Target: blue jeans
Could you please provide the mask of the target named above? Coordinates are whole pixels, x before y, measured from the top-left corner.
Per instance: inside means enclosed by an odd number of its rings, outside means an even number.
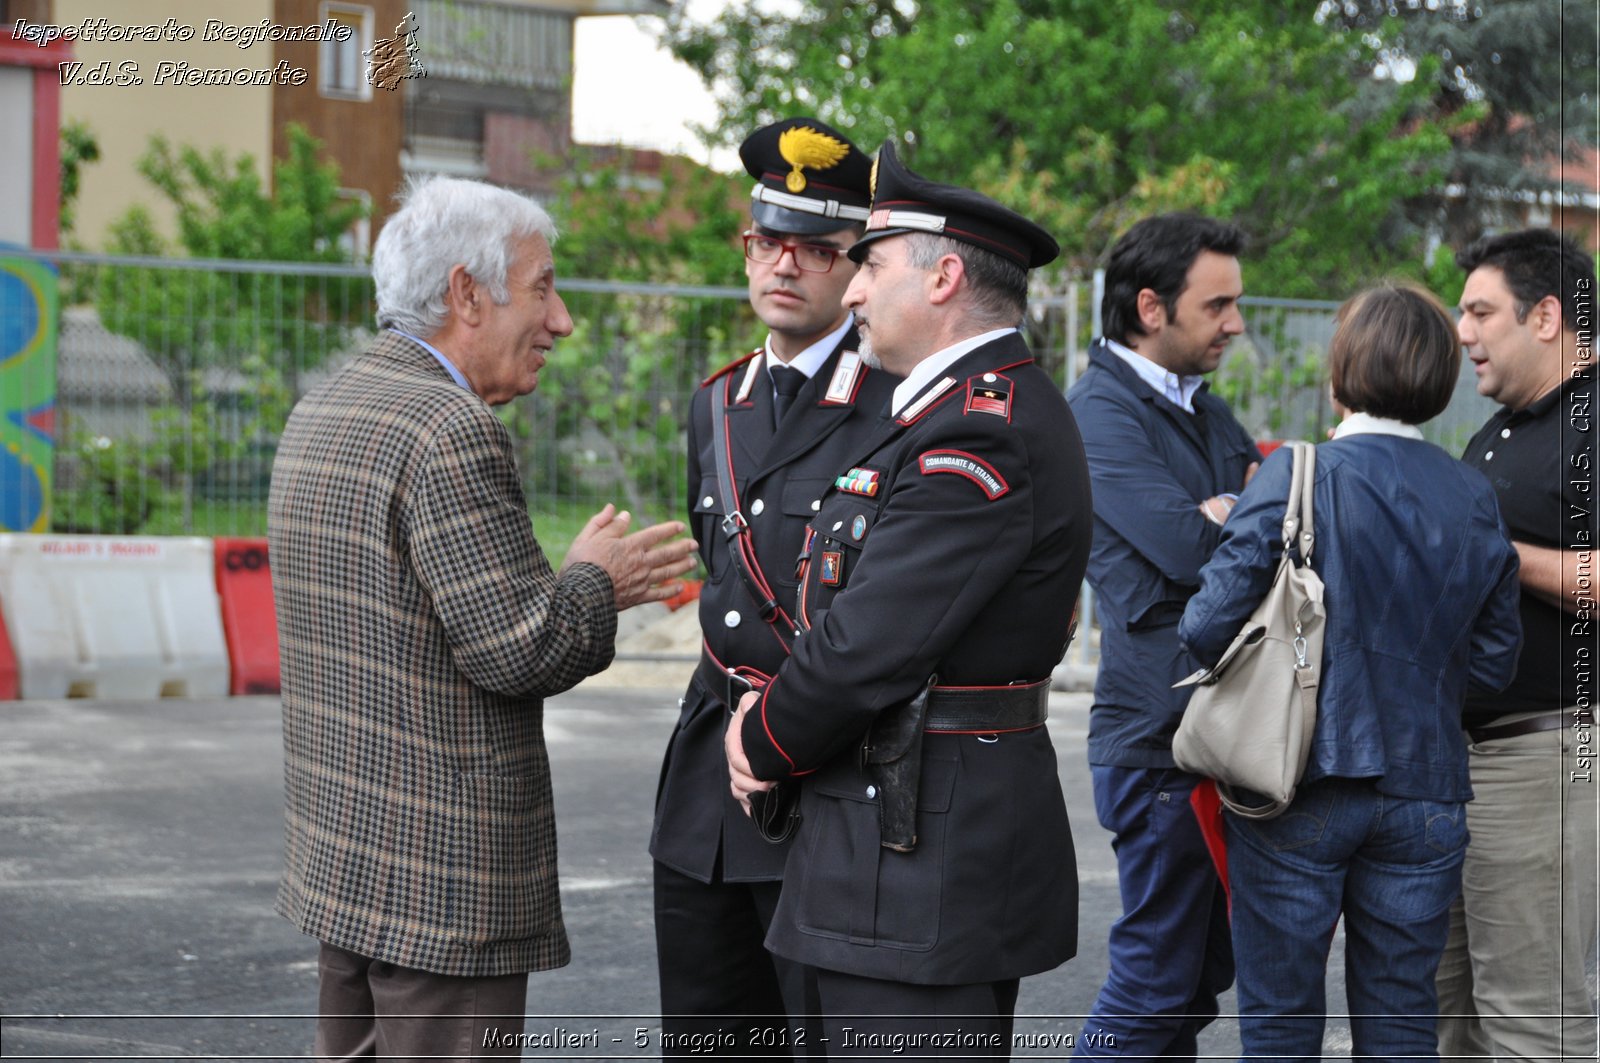
[[[1251,822],[1226,813],[1238,999],[1244,1055],[1251,1060],[1320,1059],[1326,1008],[1325,969],[1334,929],[1343,910],[1346,939],[1346,987],[1355,1056],[1437,1058],[1435,974],[1447,936],[1450,904],[1458,893],[1467,835],[1464,803],[1395,798],[1377,793],[1373,780],[1323,779],[1302,788],[1287,811],[1276,819]]]
[[[1124,913],[1108,935],[1110,970],[1076,1045],[1076,1056],[1178,1060],[1195,1058],[1198,1033],[1218,1015],[1218,996],[1233,982],[1233,968],[1225,897],[1189,802],[1198,777],[1179,770],[1091,765],[1099,823],[1113,834]]]

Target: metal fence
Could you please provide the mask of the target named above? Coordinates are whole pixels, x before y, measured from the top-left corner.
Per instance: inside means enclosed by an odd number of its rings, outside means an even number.
[[[38,254],[57,270],[61,295],[56,363],[25,372],[55,373],[55,447],[47,492],[50,529],[71,532],[261,535],[274,444],[292,402],[371,341],[374,304],[370,279],[360,267],[127,258],[79,253]],[[553,352],[537,392],[500,410],[514,436],[535,527],[558,551],[593,510],[610,500],[655,520],[685,512],[684,422],[691,393],[706,373],[759,343],[764,334],[740,287],[696,288],[564,279],[560,285],[577,327]],[[1322,360],[1333,321],[1334,303],[1250,298],[1244,307],[1248,328],[1215,381],[1259,438],[1321,438],[1328,419]],[[1028,334],[1039,362],[1065,387],[1081,370],[1094,319],[1095,283],[1084,281],[1033,294]],[[1449,412],[1426,428],[1432,438],[1455,451],[1491,408],[1473,393],[1469,371]],[[23,380],[21,391],[37,395],[46,384]]]

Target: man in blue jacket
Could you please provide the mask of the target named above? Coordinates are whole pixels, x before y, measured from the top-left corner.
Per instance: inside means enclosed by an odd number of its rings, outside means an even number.
[[[1094,504],[1094,536],[1087,577],[1097,592],[1102,628],[1101,655],[1088,743],[1097,817],[1114,836],[1124,914],[1110,929],[1108,975],[1077,1045],[1079,1056],[1195,1058],[1197,1033],[1217,1015],[1218,997],[1233,981],[1233,963],[1225,900],[1188,800],[1198,777],[1175,768],[1170,743],[1189,694],[1171,687],[1195,667],[1180,648],[1176,627],[1236,497],[1259,463],[1253,439],[1203,381],[1245,325],[1240,313],[1242,233],[1233,225],[1190,214],[1166,214],[1142,220],[1119,239],[1108,261],[1102,307],[1103,337],[1091,347],[1089,369],[1067,394],[1088,454]]]

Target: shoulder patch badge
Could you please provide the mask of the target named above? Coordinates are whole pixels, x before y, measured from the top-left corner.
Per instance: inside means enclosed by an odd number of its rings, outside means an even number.
[[[993,468],[981,459],[967,452],[948,449],[927,451],[918,457],[918,463],[923,474],[950,473],[965,477],[978,485],[990,501],[1000,498],[1010,489],[1004,478]]]
[[[880,487],[879,471],[854,466],[845,474],[836,478],[835,487],[842,492],[860,495],[867,497],[875,497]]]
[[[1013,383],[1009,378],[991,372],[969,378],[968,383],[964,414],[981,413],[999,416],[1010,422]]]

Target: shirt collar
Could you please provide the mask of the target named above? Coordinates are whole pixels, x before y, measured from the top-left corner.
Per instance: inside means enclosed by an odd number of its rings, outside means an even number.
[[[1193,396],[1205,379],[1200,375],[1179,376],[1116,340],[1106,337],[1101,337],[1107,348],[1118,356],[1134,370],[1136,374],[1154,390],[1188,412],[1194,413]]]
[[[1349,413],[1334,430],[1333,438],[1337,440],[1348,436],[1360,434],[1380,434],[1420,440],[1424,437],[1419,427],[1394,419],[1374,416],[1363,412]]]
[[[1018,331],[1014,326],[990,331],[962,340],[931,355],[915,366],[895,389],[890,411],[896,414],[942,372],[966,354],[980,346],[1004,336]]]
[[[398,329],[390,328],[389,331],[408,339],[424,348],[442,365],[456,384],[469,391],[474,390],[460,370],[442,353],[428,342],[410,334]]]
[[[769,333],[764,349],[767,366],[782,365],[799,370],[808,380],[815,375],[854,323],[853,313],[847,313],[843,322],[831,333],[807,347],[786,363],[780,361],[771,353],[771,337]]]
[[[1568,390],[1578,385],[1592,383],[1595,373],[1592,363],[1570,373],[1556,386],[1521,410],[1513,410],[1508,406],[1502,408],[1509,417],[1524,418],[1536,418],[1545,415],[1558,403]]]

